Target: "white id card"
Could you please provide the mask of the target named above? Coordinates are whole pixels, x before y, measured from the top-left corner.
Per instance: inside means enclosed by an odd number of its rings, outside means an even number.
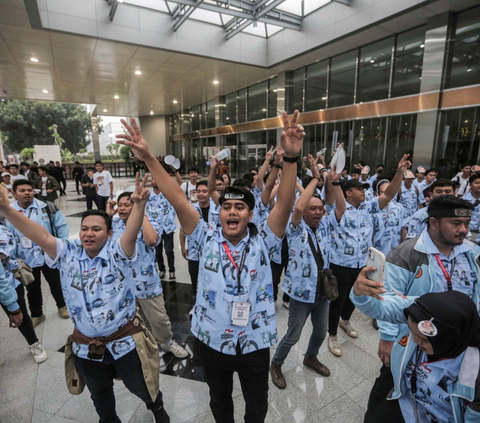
[[[29,239],[25,237],[22,237],[21,239],[21,243],[23,248],[32,248],[33,246],[32,240]]]
[[[231,321],[232,325],[237,326],[248,326],[249,322],[250,307],[250,303],[246,302],[234,301],[232,304],[232,316]]]

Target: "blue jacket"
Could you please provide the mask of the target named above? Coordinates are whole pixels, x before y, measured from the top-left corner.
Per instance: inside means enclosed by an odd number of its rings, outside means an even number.
[[[394,391],[389,395],[389,399],[397,399],[403,394],[409,395],[403,376],[409,361],[415,353],[417,346],[410,332],[403,310],[411,304],[415,297],[403,298],[399,296],[385,296],[383,302],[368,296],[355,296],[352,289],[349,296],[354,305],[367,315],[378,320],[387,321],[394,325],[399,325],[399,331],[391,353],[391,369],[394,380]],[[458,377],[451,395],[451,403],[455,423],[478,423],[480,419],[480,354],[477,348],[469,347],[465,352]]]
[[[383,282],[387,291],[383,297],[395,296],[392,289],[397,291],[407,296],[417,297],[430,292],[436,292],[437,278],[433,264],[431,265],[432,256],[427,252],[421,236],[417,238],[407,240],[391,251],[387,258],[385,266]],[[480,247],[465,239],[464,243],[472,249],[466,254],[472,269],[475,269],[477,274],[477,283],[475,287],[472,299],[480,312],[480,293],[478,287],[478,283],[480,283]],[[387,341],[394,341],[397,337],[399,330],[398,326],[390,322],[379,321],[379,331],[381,335],[381,339]]]
[[[10,312],[18,310],[19,306],[17,302],[18,297],[16,292],[11,283],[5,276],[4,268],[2,263],[0,261],[0,301]]]

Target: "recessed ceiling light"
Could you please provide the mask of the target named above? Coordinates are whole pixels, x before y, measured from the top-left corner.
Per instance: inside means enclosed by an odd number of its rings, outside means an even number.
[[[119,99],[119,97],[120,96],[116,95],[115,94],[114,99]]]
[[[31,60],[29,61],[35,62],[35,63],[40,61],[36,58],[34,57],[33,57],[29,59]]]
[[[425,44],[421,44],[420,47],[420,48],[424,48],[425,46]]]
[[[258,30],[258,25],[257,21],[254,21],[253,24],[253,30],[256,30],[254,31]]]
[[[179,102],[177,100],[173,100],[173,104],[177,104]]]
[[[468,120],[465,120],[465,123],[468,123]]]
[[[136,75],[140,75],[143,73],[139,70],[136,70],[135,73]]]
[[[322,100],[327,100],[327,97],[322,97]]]
[[[109,111],[107,109],[103,109],[104,114],[105,113]]]
[[[468,67],[467,72],[471,72],[472,70],[473,69],[469,68]]]
[[[48,94],[48,90],[45,89],[41,91],[46,94],[47,92]]]
[[[218,80],[214,80],[213,83],[214,85],[218,85],[219,83],[219,81]]]
[[[372,59],[371,58],[370,63],[374,63],[375,61],[376,60]]]
[[[155,113],[152,111],[150,111],[150,115],[153,115]]]

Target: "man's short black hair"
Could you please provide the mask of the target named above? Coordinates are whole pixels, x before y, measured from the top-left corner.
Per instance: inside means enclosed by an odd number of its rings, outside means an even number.
[[[54,161],[52,160],[50,160],[49,163],[54,163]]]
[[[91,167],[88,167],[87,170],[87,172],[91,170],[91,171],[95,171],[95,169]]]
[[[434,182],[430,187],[430,192],[433,193],[434,189],[437,187],[450,187],[454,190],[455,190],[455,186],[454,183],[450,180],[445,178],[441,178]]]
[[[476,173],[472,174],[469,178],[469,182],[471,185],[473,181],[477,179],[480,179],[480,173]]]
[[[98,160],[95,162],[95,167],[97,164],[101,164],[103,167],[103,165],[102,161]]]
[[[315,198],[320,200],[325,207],[325,201],[319,194],[315,193],[314,193],[311,198]]]
[[[218,175],[217,174],[215,179],[222,182],[223,184],[224,181],[222,177],[223,176]]]
[[[438,171],[434,168],[429,168],[431,169],[427,169],[425,173],[425,175],[427,175],[432,172],[438,173],[436,172]]]
[[[76,162],[74,163],[79,165],[81,163],[78,161],[74,161]]]
[[[233,182],[232,186],[244,187],[250,189],[251,189],[251,184],[248,180],[241,178],[242,179],[237,179]]]
[[[359,174],[361,174],[361,169],[357,168],[355,168],[351,171],[350,175]]]
[[[13,191],[16,192],[18,186],[23,185],[28,185],[34,188],[32,182],[26,179],[18,179],[20,180],[16,180],[13,184]]]
[[[468,201],[458,197],[454,195],[442,195],[432,199],[429,204],[428,209],[428,215],[434,214],[439,211],[444,212],[449,210],[460,209],[474,210],[475,208],[474,204],[473,204]],[[429,225],[430,218],[427,219],[427,225]],[[439,217],[435,218],[439,220]]]
[[[384,168],[385,166],[382,164],[377,164],[376,169],[378,169],[380,167]]]
[[[249,169],[249,172],[257,172],[258,175],[258,169],[257,167],[253,167]]]
[[[465,164],[461,164],[460,169],[462,169],[468,166],[472,167],[471,166],[470,163],[463,163]]]
[[[202,180],[198,181],[196,185],[196,189],[198,189],[198,187],[204,185],[208,188],[208,181],[206,180]]]
[[[41,166],[37,169],[39,169],[43,171],[48,173],[48,168],[45,166]]]
[[[378,193],[377,188],[380,182],[382,182],[382,186],[385,183],[390,183],[390,181],[386,178],[381,178],[383,179],[378,179],[373,182],[372,187],[373,191]]]
[[[14,167],[18,169],[19,169],[19,165],[17,164],[11,163],[13,164],[9,164],[8,168],[9,166],[9,168]]]
[[[30,168],[31,167],[29,163],[25,162],[24,164],[23,162],[23,166],[27,166],[25,167]]]
[[[110,231],[112,228],[112,220],[111,218],[105,211],[101,210],[90,210],[83,212],[81,218],[81,223],[83,223],[83,221],[86,217],[93,216],[99,216],[103,218],[107,227],[107,231]]]
[[[130,199],[131,203],[132,202],[131,197],[132,192],[130,191],[126,191],[124,192],[119,195],[117,199],[117,204],[121,199],[126,197],[126,198]]]
[[[188,170],[188,174],[189,173],[193,172],[200,173],[199,169],[198,168],[193,166],[194,167],[192,167]]]
[[[253,183],[256,175],[251,172],[248,172],[243,175],[242,179],[249,181],[250,185],[250,187]]]

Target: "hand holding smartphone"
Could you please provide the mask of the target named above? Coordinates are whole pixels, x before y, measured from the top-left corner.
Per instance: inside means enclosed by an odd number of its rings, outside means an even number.
[[[369,271],[367,274],[368,279],[375,282],[379,282],[383,281],[383,277],[385,264],[386,259],[384,254],[378,250],[372,247],[369,247],[368,254],[366,266],[369,267],[374,267],[377,269],[374,271]]]

